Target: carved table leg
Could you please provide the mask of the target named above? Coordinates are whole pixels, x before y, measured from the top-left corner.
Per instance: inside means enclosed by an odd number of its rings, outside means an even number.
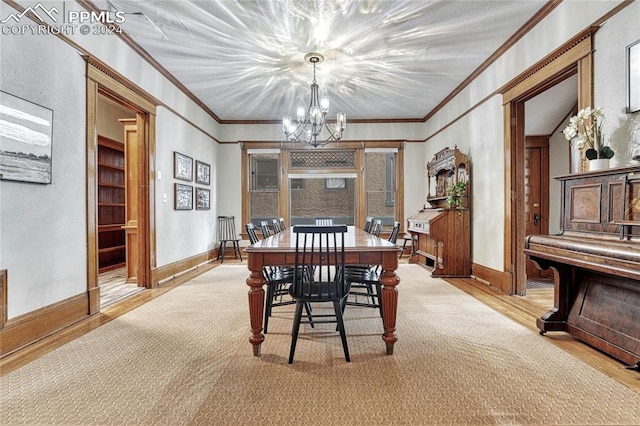
[[[393,355],[394,343],[398,340],[395,334],[397,310],[398,292],[396,288],[400,281],[396,273],[397,265],[397,254],[390,252],[395,262],[390,259],[386,253],[383,261],[383,273],[379,280],[383,286],[381,298],[383,318],[384,333],[382,337],[386,344],[387,355]],[[384,262],[389,258],[389,263]]]
[[[261,352],[261,344],[264,340],[265,336],[262,334],[263,326],[264,303],[265,293],[263,287],[265,280],[262,271],[262,266],[258,267],[257,262],[253,261],[253,257],[250,253],[248,261],[249,268],[251,271],[250,277],[245,281],[250,287],[248,294],[249,309],[251,330],[252,335],[250,336],[249,341],[253,346],[254,356],[260,356]]]

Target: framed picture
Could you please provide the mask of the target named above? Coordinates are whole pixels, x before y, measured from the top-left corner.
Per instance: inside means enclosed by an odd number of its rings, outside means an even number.
[[[192,158],[177,152],[174,152],[174,178],[192,182],[193,178],[193,160]]]
[[[626,58],[627,65],[626,69],[627,91],[627,112],[632,113],[640,110],[640,39],[627,47]]]
[[[191,185],[187,185],[175,183],[175,192],[174,196],[175,204],[175,210],[193,210],[193,188]]]
[[[197,199],[196,209],[201,210],[210,210],[210,190],[202,188],[196,188],[196,201]]]
[[[325,181],[325,188],[328,189],[345,189],[346,187],[346,182],[345,178],[326,178]]]
[[[6,180],[45,184],[51,184],[52,168],[52,136],[53,110],[7,93],[0,90],[0,179]]]
[[[210,171],[211,167],[209,164],[196,160],[196,183],[208,185],[210,184]]]

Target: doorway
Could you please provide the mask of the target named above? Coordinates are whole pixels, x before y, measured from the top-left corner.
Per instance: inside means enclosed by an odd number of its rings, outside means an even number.
[[[109,295],[103,286],[108,278],[115,286],[117,292],[136,292],[152,287],[151,268],[155,266],[155,235],[153,227],[154,183],[150,164],[155,155],[155,115],[156,103],[139,89],[122,78],[115,78],[118,74],[86,56],[87,66],[87,221],[89,314],[95,314],[109,302],[106,297],[110,297],[113,304],[113,294]],[[110,277],[99,275],[110,272]]]
[[[137,225],[139,173],[136,161],[138,157],[137,132],[137,112],[131,109],[103,93],[99,93],[97,106],[96,123],[98,142],[97,182],[98,190],[96,207],[98,215],[97,229],[98,241],[98,283],[100,290],[100,310],[143,290],[138,284],[137,274],[138,266],[138,252]]]
[[[513,295],[525,295],[527,284],[525,246],[526,229],[525,196],[525,120],[525,103],[574,75],[576,76],[577,104],[579,108],[592,104],[593,96],[593,34],[598,28],[589,28],[546,57],[502,89],[505,123],[505,149],[507,153],[505,157],[505,244],[504,269],[506,277],[501,282],[502,293]]]

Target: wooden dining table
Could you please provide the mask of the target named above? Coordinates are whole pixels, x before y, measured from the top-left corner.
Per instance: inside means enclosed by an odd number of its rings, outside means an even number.
[[[380,277],[380,281],[383,287],[381,297],[384,333],[381,338],[386,344],[386,354],[392,355],[397,337],[395,333],[396,323],[398,294],[396,286],[401,282],[396,273],[398,266],[398,258],[401,248],[395,244],[384,239],[370,234],[359,228],[350,225],[345,236],[345,265],[381,265],[383,272]],[[296,243],[295,235],[291,227],[265,239],[245,248],[250,275],[246,282],[250,288],[248,294],[251,335],[248,340],[253,346],[254,356],[261,356],[261,345],[265,338],[263,332],[263,320],[265,305],[265,278],[262,271],[265,266],[293,266],[295,261]]]

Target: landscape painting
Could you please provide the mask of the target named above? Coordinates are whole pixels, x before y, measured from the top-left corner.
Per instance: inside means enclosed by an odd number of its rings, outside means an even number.
[[[51,109],[38,105],[0,90],[0,179],[43,184],[51,184],[52,154],[52,135],[53,113]]]

